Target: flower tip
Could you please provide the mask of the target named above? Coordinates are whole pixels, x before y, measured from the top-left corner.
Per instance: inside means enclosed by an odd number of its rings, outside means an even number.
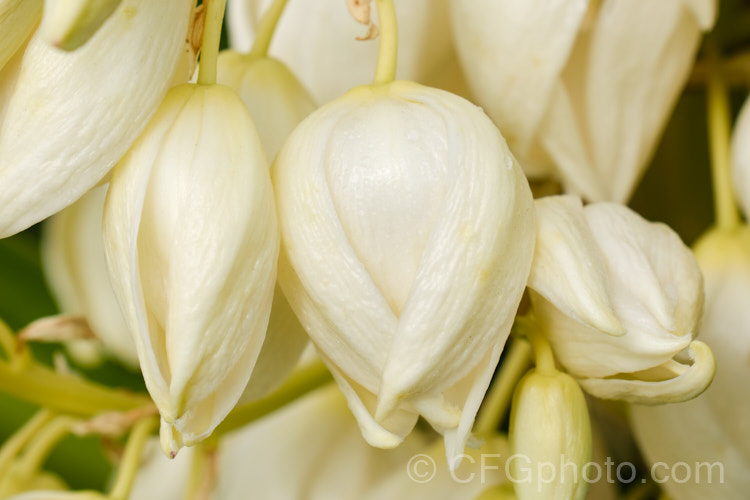
[[[162,417],[160,429],[160,444],[163,452],[167,458],[172,459],[176,457],[183,445],[181,433],[175,429],[174,425],[167,423]]]

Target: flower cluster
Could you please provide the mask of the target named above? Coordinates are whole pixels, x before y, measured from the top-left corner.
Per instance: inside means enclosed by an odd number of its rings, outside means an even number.
[[[704,31],[714,26],[717,8],[715,0],[520,2],[513,0],[376,0],[377,18],[367,0],[300,1],[229,0],[230,49],[219,51],[226,0],[0,1],[0,237],[10,237],[44,220],[43,267],[61,314],[37,319],[15,336],[0,322],[0,389],[44,407],[0,448],[0,498],[211,498],[243,498],[251,490],[262,497],[369,498],[585,498],[590,484],[573,475],[535,484],[508,484],[519,473],[517,461],[476,484],[454,480],[475,473],[487,454],[525,456],[534,467],[565,455],[581,471],[598,448],[589,407],[596,398],[632,403],[634,427],[648,459],[662,460],[661,438],[673,461],[681,458],[680,437],[655,429],[661,417],[686,404],[696,422],[709,421],[747,452],[747,399],[737,393],[737,374],[748,372],[726,340],[747,330],[740,297],[748,297],[748,229],[740,226],[730,189],[719,183],[719,225],[692,250],[665,224],[649,222],[626,205],[688,76]],[[70,492],[62,480],[39,468],[49,449],[67,433],[127,436],[109,492]],[[52,370],[34,357],[30,343],[61,341],[76,367],[115,358],[143,376],[145,389],[134,394],[73,373],[65,363]],[[750,196],[745,113],[735,143],[737,189],[745,203]],[[712,123],[715,178],[729,181],[727,129]],[[404,471],[418,455],[434,465],[437,482],[407,481]],[[556,195],[541,196],[532,189],[539,178],[556,185]],[[726,89],[711,79],[713,95],[726,98]],[[249,459],[265,463],[248,471]]]

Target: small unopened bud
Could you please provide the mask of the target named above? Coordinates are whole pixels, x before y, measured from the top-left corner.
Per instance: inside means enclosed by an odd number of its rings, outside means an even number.
[[[513,457],[510,464],[511,477],[518,497],[524,500],[531,499],[556,500],[584,499],[589,485],[583,480],[582,471],[584,465],[592,459],[592,443],[590,423],[586,402],[578,383],[570,376],[559,371],[541,372],[535,369],[522,378],[517,387],[512,402],[509,436]]]

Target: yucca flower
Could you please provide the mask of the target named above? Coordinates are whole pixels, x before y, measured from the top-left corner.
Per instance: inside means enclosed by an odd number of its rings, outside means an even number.
[[[690,250],[668,226],[648,222],[625,206],[605,202],[582,206],[579,198],[569,195],[542,198],[536,201],[537,221],[537,244],[529,284],[535,317],[542,326],[560,363],[593,395],[636,402],[657,403],[680,401],[696,396],[708,386],[714,374],[714,361],[709,348],[694,339],[697,334],[703,305],[703,282],[698,265]],[[684,349],[693,362],[689,365],[680,355]]]
[[[420,414],[445,435],[448,458],[460,455],[508,335],[528,274],[534,243],[534,215],[529,185],[497,130],[478,108],[453,94],[398,80],[389,84],[358,87],[310,115],[291,135],[274,162],[273,173],[282,237],[278,277],[285,294],[342,389],[367,441],[378,447],[394,447],[408,434]]]
[[[245,388],[265,337],[274,289],[279,236],[267,163],[250,115],[238,95],[226,86],[185,84],[171,89],[149,126],[114,171],[104,211],[105,248],[113,285],[134,338],[147,387],[162,416],[162,447],[173,455],[184,445],[192,445],[209,435],[235,404]]]
[[[498,126],[527,173],[532,176],[555,175],[568,192],[577,194],[590,201],[627,201],[641,176],[691,68],[702,33],[712,27],[716,13],[716,0],[666,0],[655,2],[647,0],[576,0],[563,2],[500,0],[480,2],[452,0],[452,24],[457,53],[469,85],[476,99]]]
[[[125,153],[145,126],[174,80],[185,82],[187,65],[180,65],[180,58],[184,56],[189,23],[194,4],[193,0],[123,0],[120,5],[85,44],[70,53],[49,45],[39,29],[0,71],[0,182],[4,189],[0,190],[0,237],[9,236],[53,214],[73,202],[99,182]],[[23,0],[24,8],[39,4],[34,0]]]

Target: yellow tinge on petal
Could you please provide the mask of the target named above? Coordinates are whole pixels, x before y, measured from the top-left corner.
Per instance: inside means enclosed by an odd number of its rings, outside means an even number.
[[[40,30],[43,37],[48,43],[65,50],[75,50],[86,42],[116,9],[122,0],[45,0],[44,14]]]
[[[278,231],[267,163],[250,115],[235,91],[220,85],[184,85],[172,88],[148,127],[114,171],[104,215],[105,249],[114,287],[134,337],[147,387],[162,416],[162,444],[167,452],[176,453],[182,445],[192,445],[209,435],[239,399],[249,379],[264,340],[274,289],[278,243]]]
[[[29,36],[37,24],[41,14],[43,1],[41,0],[0,0],[0,53],[0,70],[2,70],[6,63],[16,52],[23,43]]]

